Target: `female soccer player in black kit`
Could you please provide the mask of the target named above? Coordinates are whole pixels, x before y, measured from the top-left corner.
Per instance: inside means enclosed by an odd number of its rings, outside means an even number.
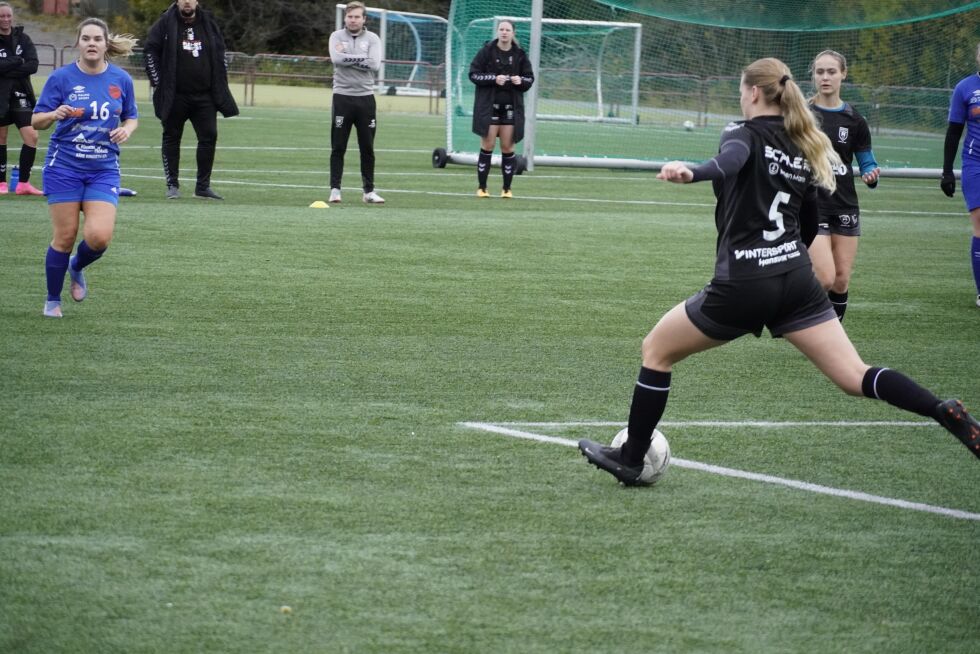
[[[620,448],[607,447],[593,441],[581,440],[578,447],[591,464],[609,472],[625,485],[639,485],[645,453],[666,406],[673,365],[691,355],[718,346],[750,332],[759,337],[764,326],[775,336],[783,336],[847,394],[880,399],[900,408],[935,419],[980,458],[980,425],[957,400],[940,401],[935,395],[895,370],[867,366],[851,343],[814,274],[804,243],[816,232],[816,186],[835,191],[834,166],[841,161],[818,126],[801,91],[782,62],[771,58],[754,61],[742,72],[740,103],[745,120],[728,125],[722,136],[718,155],[693,169],[680,162],[666,163],[657,178],[679,183],[711,180],[716,194],[717,256],[713,280],[701,291],[667,312],[642,342],[643,365],[634,389],[628,424],[628,441]]]
[[[500,141],[503,179],[502,198],[512,198],[511,185],[516,166],[515,144],[521,141],[524,135],[524,111],[523,94],[533,85],[534,77],[529,58],[515,41],[513,23],[503,19],[497,25],[497,39],[486,44],[476,55],[470,64],[469,79],[477,86],[474,101],[472,131],[481,137],[481,149],[478,159],[478,186],[477,197],[488,198],[487,183],[493,150],[498,136]]]
[[[833,50],[825,50],[816,56],[811,66],[816,93],[811,99],[811,107],[823,132],[827,135],[844,164],[835,170],[837,187],[835,193],[819,193],[819,233],[808,249],[816,276],[826,290],[839,319],[843,320],[847,306],[849,285],[861,231],[858,200],[852,169],[852,160],[857,159],[862,180],[873,189],[877,184],[880,171],[871,149],[871,133],[866,121],[856,109],[841,99],[841,85],[847,74],[846,58]]]

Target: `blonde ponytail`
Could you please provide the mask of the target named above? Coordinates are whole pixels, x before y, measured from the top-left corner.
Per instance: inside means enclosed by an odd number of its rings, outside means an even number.
[[[828,137],[820,130],[801,90],[792,78],[788,67],[777,58],[765,58],[753,62],[743,72],[745,84],[759,88],[767,103],[779,105],[784,119],[784,125],[789,136],[802,151],[812,170],[815,183],[833,193],[836,189],[835,168],[843,165],[839,156],[834,150]]]
[[[107,58],[122,56],[127,56],[131,54],[139,41],[132,34],[109,34],[107,41],[108,46],[106,54]]]

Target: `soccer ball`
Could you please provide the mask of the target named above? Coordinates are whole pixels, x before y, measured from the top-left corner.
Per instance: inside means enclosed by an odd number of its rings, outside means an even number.
[[[639,480],[642,485],[652,485],[658,482],[667,471],[671,456],[669,444],[663,433],[655,429],[650,447],[645,455],[643,469]],[[628,437],[628,429],[624,428],[616,434],[611,444],[612,447],[620,447],[625,443]]]
[[[683,122],[683,126],[686,131],[693,131],[695,128],[695,123],[690,120],[686,120]]]

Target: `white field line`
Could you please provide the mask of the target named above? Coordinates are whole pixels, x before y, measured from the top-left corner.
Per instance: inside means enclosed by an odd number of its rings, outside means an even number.
[[[874,495],[862,492],[824,486],[807,482],[712,465],[671,456],[671,465],[725,476],[778,485],[805,491],[884,505],[902,509],[918,511],[967,520],[980,521],[980,514],[905,500]],[[459,426],[517,438],[572,447],[577,447],[577,441],[520,430],[498,424],[479,422],[459,422]],[[862,422],[858,423],[836,422],[789,423],[723,422],[712,423],[700,422],[675,422],[675,426],[697,425],[722,426],[759,426],[835,425],[890,426],[898,425],[917,426],[929,425],[933,423]],[[580,423],[506,423],[517,425],[566,426],[622,426],[622,423]]]
[[[536,196],[520,196],[519,200],[554,202],[593,204],[597,203],[608,204],[654,206],[695,207],[709,208],[716,206],[712,203],[678,202],[643,200],[622,200],[591,198],[579,198]],[[323,184],[290,184],[279,182],[272,183],[268,182],[245,181],[212,178],[214,186],[230,185],[272,188],[295,189],[306,189],[312,191],[327,192],[330,186]],[[427,191],[391,188],[378,186],[375,190],[385,194],[408,194],[448,197],[473,198],[473,193]],[[956,213],[904,211],[884,211],[862,210],[866,213],[874,214],[928,216],[951,216],[960,217],[963,213]],[[129,178],[163,180],[163,175],[147,175],[127,173],[125,168],[122,176],[124,180]],[[311,196],[306,199],[317,199]]]
[[[937,427],[936,422],[918,421],[661,421],[658,425],[673,427],[705,426],[709,427],[732,428],[744,427],[779,428],[805,426],[859,427],[875,427],[879,426],[892,427]],[[627,423],[612,421],[608,422],[596,421],[584,421],[582,422],[508,422],[486,423],[497,425],[553,428],[560,427],[625,427]]]

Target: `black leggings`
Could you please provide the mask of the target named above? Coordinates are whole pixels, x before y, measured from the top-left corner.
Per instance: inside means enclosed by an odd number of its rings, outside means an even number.
[[[341,188],[346,150],[352,128],[356,128],[358,145],[360,153],[360,167],[363,191],[368,193],[374,190],[374,178],[375,158],[373,145],[376,128],[376,103],[374,95],[358,96],[350,96],[334,94],[333,101],[331,131],[330,182],[331,188]]]
[[[186,120],[190,120],[195,131],[198,141],[196,156],[197,160],[197,190],[209,188],[215,155],[217,136],[217,110],[209,94],[177,94],[168,118],[163,121],[162,152],[164,171],[168,186],[179,186],[180,145]]]

